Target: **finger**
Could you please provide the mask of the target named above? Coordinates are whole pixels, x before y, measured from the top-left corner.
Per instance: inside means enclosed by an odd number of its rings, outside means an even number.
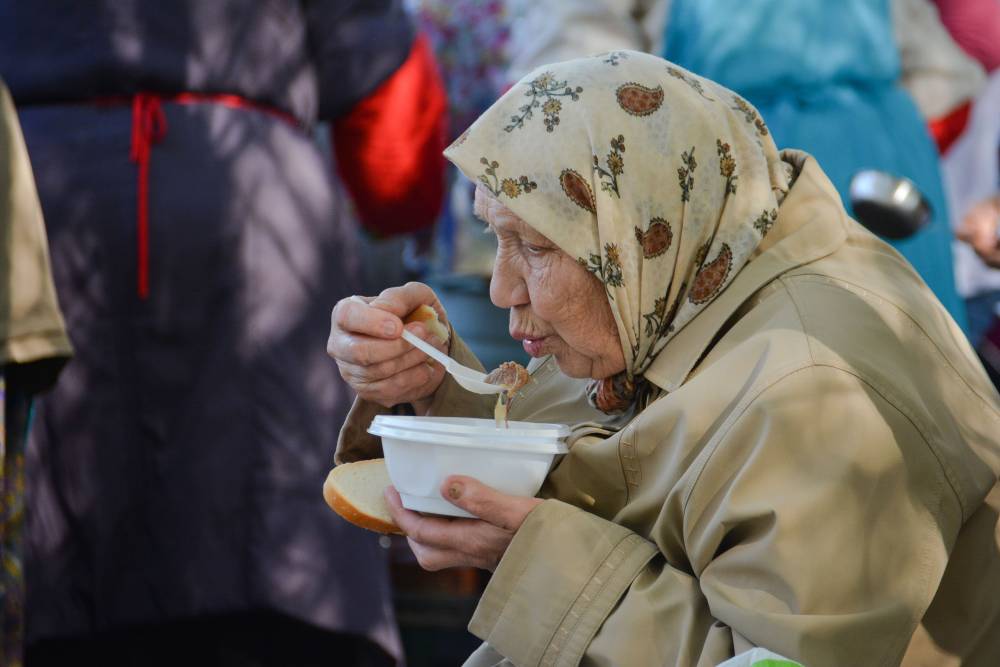
[[[979,218],[975,216],[967,216],[960,227],[956,231],[956,236],[961,240],[971,245],[975,245],[977,239],[983,235],[984,226]]]
[[[424,569],[433,570],[458,566],[471,566],[494,571],[510,544],[514,534],[482,521],[475,520],[468,528],[454,531],[461,538],[456,547],[441,547],[425,543],[412,536],[406,539]]]
[[[405,325],[406,330],[412,333],[423,340],[447,354],[450,348],[448,343],[441,340],[435,335],[430,330],[423,322],[415,321]],[[430,360],[429,356],[425,354],[425,357]],[[410,343],[404,341],[409,347]]]
[[[992,252],[988,253],[984,256],[982,256],[983,261],[988,265],[993,268],[1000,268],[1000,246],[996,246]]]
[[[471,566],[494,571],[512,539],[512,533],[477,519],[429,517],[405,509],[395,488],[389,486],[384,495],[388,508],[396,523],[405,532],[409,544],[422,568],[434,570],[458,566]]]
[[[408,510],[403,506],[397,490],[393,486],[388,486],[384,495],[390,513],[396,523],[409,538],[426,547],[452,551],[468,551],[467,547],[480,541],[473,531],[487,527],[482,521],[476,519],[427,516]]]
[[[352,363],[344,359],[337,359],[342,377],[350,383],[362,383],[369,384],[383,380],[411,369],[419,365],[427,365],[429,358],[425,353],[411,346],[409,350],[400,355],[387,360],[366,365]]]
[[[421,515],[404,507],[400,496],[397,490],[394,486],[390,485],[385,488],[383,495],[389,512],[397,526],[407,535],[407,526],[413,526],[415,522],[421,518]]]
[[[489,523],[510,532],[516,532],[529,512],[542,502],[541,499],[507,495],[470,477],[454,475],[447,478],[441,486],[441,494],[446,500]]]
[[[433,290],[427,285],[417,282],[410,282],[402,286],[389,288],[380,293],[378,297],[371,302],[372,307],[382,309],[397,316],[400,320],[420,306],[426,304],[431,306],[437,312],[439,319],[443,324],[447,322],[445,311]]]
[[[382,308],[363,303],[360,299],[350,298],[340,300],[334,308],[331,317],[331,337],[337,331],[385,339],[394,339],[400,336],[403,324],[400,318]]]
[[[979,229],[971,242],[976,253],[986,261],[997,249],[997,239],[995,234],[992,230],[984,229]]]
[[[366,367],[401,357],[411,351],[414,347],[401,338],[393,340],[386,340],[358,334],[350,334],[342,332],[336,332],[328,342],[327,351],[328,355],[339,362],[343,362]]]
[[[444,369],[438,365],[434,367],[422,363],[384,380],[369,383],[361,382],[351,382],[352,386],[361,398],[389,407],[400,403],[411,402],[425,398],[433,393],[444,377]]]
[[[328,355],[337,360],[360,366],[370,366],[394,360],[416,350],[413,345],[401,338],[387,340],[359,334],[348,333],[334,329],[328,342],[327,349]],[[448,349],[421,323],[406,324],[407,329],[422,339],[443,350]],[[430,357],[421,352],[425,360]]]
[[[454,539],[445,536],[449,530],[454,528],[454,520],[441,517],[425,516],[404,507],[400,496],[395,487],[390,485],[384,490],[384,497],[390,514],[396,523],[408,537],[423,545],[438,548],[448,548]]]
[[[424,569],[430,571],[436,571],[453,567],[475,567],[483,569],[494,569],[496,564],[483,557],[459,551],[431,547],[417,542],[411,538],[406,539],[419,564]]]

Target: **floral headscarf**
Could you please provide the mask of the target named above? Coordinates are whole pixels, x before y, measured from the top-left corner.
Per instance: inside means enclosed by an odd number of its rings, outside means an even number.
[[[525,221],[578,261],[604,284],[627,363],[624,373],[592,383],[590,400],[605,412],[621,411],[631,405],[642,375],[671,337],[711,302],[733,279],[774,224],[779,203],[788,187],[789,173],[756,110],[737,94],[655,56],[629,51],[616,52],[554,64],[534,71],[509,90],[445,151],[445,156]]]

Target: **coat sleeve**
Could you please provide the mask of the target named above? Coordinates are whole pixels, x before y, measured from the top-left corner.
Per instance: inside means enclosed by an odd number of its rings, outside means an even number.
[[[757,645],[813,667],[855,664],[897,665],[937,586],[961,519],[960,509],[923,437],[909,420],[878,393],[852,375],[830,368],[808,368],[785,377],[719,422],[678,486],[657,488],[656,460],[672,454],[646,450],[644,480],[614,523],[553,499],[543,502],[527,517],[493,576],[469,629],[516,665],[714,665]],[[667,435],[644,433],[646,440]]]
[[[303,0],[311,55],[315,65],[319,92],[319,118],[332,119],[342,115],[389,78],[409,56],[414,38],[414,27],[400,0]]]
[[[6,367],[6,375],[17,380],[17,386],[28,393],[37,393],[51,386],[72,351],[54,286],[44,222],[29,158],[13,102],[4,83],[0,80],[0,369]]]
[[[447,100],[434,55],[425,37],[415,36],[415,29],[400,0],[305,0],[311,57],[315,67],[319,93],[319,118],[332,121],[331,134],[338,172],[353,199],[358,219],[366,230],[379,237],[408,233],[431,228],[439,212],[444,195],[445,173],[444,149],[447,126]]]
[[[332,141],[339,175],[352,197],[359,220],[370,233],[382,237],[413,232],[431,227],[439,213],[444,196],[445,168],[444,151],[447,120],[447,96],[428,40],[421,34],[416,40],[406,61],[382,84],[332,124]]]

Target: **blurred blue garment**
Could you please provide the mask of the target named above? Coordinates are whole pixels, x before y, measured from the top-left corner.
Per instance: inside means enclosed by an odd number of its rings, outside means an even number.
[[[950,245],[951,235],[936,148],[912,99],[898,84],[901,66],[894,34],[889,0],[840,0],[831,3],[812,0],[673,0],[665,32],[665,58],[736,91],[757,107],[780,148],[801,148],[816,157],[850,209],[848,190],[852,176],[861,169],[879,169],[912,179],[934,208],[931,223],[911,238],[889,242],[911,262],[961,327],[967,327],[964,307],[956,292]]]

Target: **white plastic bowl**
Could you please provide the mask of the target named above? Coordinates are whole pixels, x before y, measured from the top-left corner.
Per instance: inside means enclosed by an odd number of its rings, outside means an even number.
[[[473,516],[440,497],[439,489],[445,478],[455,474],[470,476],[506,494],[531,497],[538,492],[557,454],[563,454],[569,451],[564,441],[571,431],[566,425],[523,422],[509,422],[509,428],[497,428],[491,419],[386,416],[379,415],[372,423],[367,432],[381,437],[389,476],[400,495],[404,507],[421,512],[464,517]]]

